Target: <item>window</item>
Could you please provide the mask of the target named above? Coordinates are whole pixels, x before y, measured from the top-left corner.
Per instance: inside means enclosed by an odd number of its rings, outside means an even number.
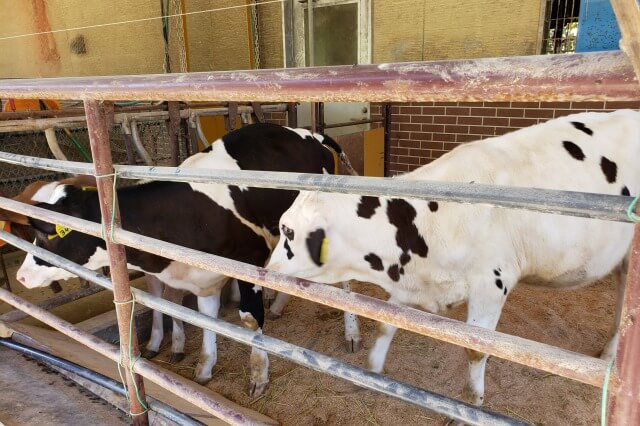
[[[580,9],[580,0],[547,0],[542,45],[542,54],[549,54],[568,53],[575,52],[576,46],[576,40],[578,29],[578,20]]]

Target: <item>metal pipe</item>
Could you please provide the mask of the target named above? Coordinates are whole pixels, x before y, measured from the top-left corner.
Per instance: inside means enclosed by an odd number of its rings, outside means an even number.
[[[61,149],[55,133],[55,128],[48,128],[44,130],[45,138],[47,142],[49,149],[56,159],[61,160],[67,160],[67,158]]]
[[[297,128],[298,126],[297,113],[297,108],[298,104],[294,102],[291,102],[287,104],[287,125],[292,128]]]
[[[605,361],[541,343],[467,324],[462,322],[403,306],[392,304],[357,293],[347,292],[331,286],[289,276],[229,259],[190,249],[123,230],[118,228],[114,235],[120,243],[199,268],[249,282],[379,321],[426,336],[495,356],[595,386],[602,386],[606,368]],[[4,198],[0,198],[0,207],[96,236],[100,236],[100,226],[92,222],[64,215]],[[7,239],[10,243],[22,248],[11,240]],[[8,233],[0,232],[0,238]]]
[[[96,101],[85,101],[84,105],[86,113],[88,130],[92,154],[94,160],[95,174],[98,178],[97,183],[106,247],[109,259],[110,273],[114,283],[114,297],[121,349],[122,362],[124,367],[127,385],[132,423],[136,426],[145,426],[149,424],[148,416],[146,412],[145,403],[144,383],[140,376],[131,371],[129,367],[140,354],[138,347],[137,336],[132,330],[136,330],[133,312],[133,303],[126,303],[132,300],[124,246],[114,243],[110,237],[114,228],[122,226],[115,193],[113,169],[106,113],[104,104]],[[132,131],[136,124],[132,121]]]
[[[382,106],[383,110],[384,141],[384,176],[389,178],[389,169],[391,161],[391,116],[391,103],[387,103]]]
[[[322,354],[303,348],[288,343],[200,313],[134,288],[136,300],[148,307],[202,328],[210,330],[242,343],[259,348],[308,368],[347,380],[358,385],[396,398],[470,424],[515,425],[526,424],[514,419],[481,409],[475,406],[415,387],[345,363]],[[9,244],[19,243],[18,247],[26,249],[35,255],[109,289],[113,287],[109,279],[90,270],[45,250],[13,237],[8,240]],[[4,294],[0,292],[0,300]]]
[[[116,394],[126,397],[126,392],[121,383],[99,373],[67,360],[30,347],[8,339],[0,339],[0,346],[2,346],[19,352],[33,359],[56,367],[90,381]],[[164,417],[181,425],[199,426],[204,424],[195,419],[152,397],[148,397],[150,408]]]
[[[64,109],[52,110],[16,111],[0,112],[0,121],[11,120],[18,120],[32,118],[57,117],[63,117],[84,116],[85,112],[83,108],[62,108]],[[116,105],[114,109],[116,113],[121,112],[128,112],[130,113],[144,111],[159,110],[164,109],[164,104],[149,104],[147,105],[141,105],[125,107],[119,107]]]
[[[133,146],[138,155],[143,161],[147,166],[154,166],[154,162],[152,158],[145,148],[141,140],[136,121],[131,119],[130,123],[131,135],[131,141],[133,142]]]
[[[410,186],[403,180],[375,177],[322,175],[302,173],[279,172],[188,169],[157,166],[153,167],[139,166],[115,165],[119,178],[243,185],[253,187],[319,191],[376,196],[390,196],[459,203],[484,204],[499,207],[623,222],[630,222],[626,212],[630,201],[629,197],[612,195],[518,187],[512,187],[478,184],[431,181],[412,181]],[[0,162],[75,174],[94,175],[93,169],[90,164],[39,158],[4,152],[0,152]]]
[[[221,419],[235,425],[245,425],[262,424],[212,398],[194,387],[192,382],[178,375],[161,368],[146,359],[141,358],[137,360],[134,367],[135,371],[144,377],[172,392],[177,396]],[[0,300],[26,312],[31,316],[99,353],[114,362],[119,362],[119,351],[115,346],[105,342],[97,337],[83,331],[72,324],[59,318],[52,314],[5,290],[0,287]],[[111,281],[97,273],[87,270],[89,276],[93,275],[91,281],[99,284],[97,280],[101,278],[111,285]],[[37,247],[27,242],[21,241],[35,248]]]
[[[634,79],[634,70],[626,55],[621,52],[599,52],[567,55],[544,55],[386,64],[237,71],[227,71],[146,75],[72,77],[41,79],[12,79],[0,80],[0,98],[19,98],[155,100],[207,101],[218,100],[230,101],[283,102],[298,101],[353,102],[468,101],[568,101],[623,100],[630,101],[640,99],[640,87]]]
[[[198,137],[205,148],[209,147],[211,145],[204,134],[204,133],[201,126],[200,118],[196,116],[193,116],[193,121],[195,125]]]
[[[326,124],[323,126],[325,130],[326,129],[351,126],[364,124],[379,123],[384,121],[383,117],[375,118],[342,122],[330,124]]]
[[[92,285],[87,288],[84,288],[77,291],[52,297],[38,304],[38,307],[45,310],[50,310],[73,301],[90,296],[103,291],[102,287]],[[7,322],[15,322],[29,317],[24,312],[17,310],[12,310],[0,316],[0,321]]]

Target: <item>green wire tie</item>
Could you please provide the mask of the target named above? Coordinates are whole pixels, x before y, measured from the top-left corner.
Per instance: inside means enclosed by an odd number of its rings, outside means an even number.
[[[627,215],[631,222],[640,222],[640,216],[635,213],[636,206],[638,203],[640,196],[636,196],[632,202],[629,206],[627,210]]]
[[[611,360],[606,371],[603,383],[603,387],[601,401],[601,426],[606,426],[606,418],[607,404],[608,388],[611,374],[614,364],[614,360]]]

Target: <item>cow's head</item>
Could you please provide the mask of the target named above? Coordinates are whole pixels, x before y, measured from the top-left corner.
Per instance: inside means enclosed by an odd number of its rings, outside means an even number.
[[[107,265],[107,260],[104,240],[54,224],[29,217],[29,222],[35,233],[35,240],[34,244],[88,268],[95,269]],[[69,185],[57,185],[48,203],[40,203],[35,206],[68,215],[94,221],[99,217],[97,194]],[[52,265],[41,259],[28,254],[17,273],[17,280],[28,288],[43,287],[54,281],[71,278],[75,275],[61,268]]]

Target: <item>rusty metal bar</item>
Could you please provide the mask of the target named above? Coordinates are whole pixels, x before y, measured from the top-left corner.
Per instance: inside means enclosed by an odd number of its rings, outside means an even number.
[[[104,290],[100,286],[91,285],[90,286],[73,292],[60,295],[47,299],[37,305],[40,308],[46,310],[50,310],[73,301],[90,296]],[[18,310],[12,310],[0,316],[0,321],[11,322],[19,321],[28,317],[29,316]]]
[[[298,126],[297,113],[297,108],[298,104],[294,102],[291,102],[287,104],[287,125],[292,128],[297,128]]]
[[[273,102],[307,101],[342,102],[480,101],[545,101],[632,100],[640,99],[640,88],[634,80],[634,70],[627,56],[621,52],[599,52],[567,55],[545,55],[387,64],[263,70],[160,74],[150,75],[71,77],[44,79],[16,79],[0,80],[0,97],[22,98],[156,100],[207,101],[211,100]]]
[[[180,128],[180,103],[173,101],[168,103],[169,122],[168,126],[169,140],[171,148],[171,166],[178,166],[180,162],[180,148],[179,144]]]
[[[432,181],[412,181],[410,186],[403,180],[385,178],[339,175],[340,176],[281,172],[214,170],[182,168],[115,165],[119,177],[130,179],[147,179],[169,181],[227,184],[255,187],[319,191],[377,196],[392,196],[439,201],[490,205],[498,207],[527,210],[623,222],[630,222],[626,212],[630,201],[629,197],[612,195],[518,187]],[[4,152],[0,152],[0,162],[4,162],[69,173],[93,175],[94,171],[90,164],[75,162],[45,159]]]
[[[144,426],[149,424],[146,408],[143,379],[138,375],[128,371],[133,359],[137,359],[140,354],[138,349],[137,334],[130,331],[135,329],[135,319],[133,315],[133,303],[128,303],[132,298],[124,246],[114,243],[110,237],[114,229],[121,226],[120,217],[115,190],[112,159],[105,105],[97,101],[87,100],[85,106],[88,130],[97,183],[99,200],[106,246],[108,252],[111,275],[114,285],[114,296],[122,356],[129,397],[130,409],[133,424],[137,426]]]
[[[345,363],[330,357],[247,329],[215,318],[210,317],[134,288],[136,299],[146,306],[204,329],[210,330],[244,344],[259,348],[313,370],[325,373],[354,383],[360,386],[379,392],[473,425],[524,425],[525,423],[480,408],[467,403],[439,395],[365,370]],[[8,242],[56,265],[94,282],[108,289],[112,289],[113,285],[107,278],[79,265],[15,237],[9,236]],[[0,236],[7,235],[2,230]]]
[[[116,241],[131,247],[178,261],[199,268],[249,282],[389,324],[423,335],[549,372],[601,388],[606,369],[605,361],[541,343],[478,327],[423,311],[389,303],[357,293],[349,292],[323,284],[292,277],[250,265],[140,235],[117,228],[115,234]],[[90,235],[100,236],[100,228],[98,224],[0,197],[0,207],[53,223],[60,224]]]
[[[247,417],[243,414],[214,399],[194,388],[190,381],[159,367],[145,359],[139,359],[135,364],[136,372],[155,383],[173,392],[178,396],[211,414],[234,425],[245,425],[260,424]],[[0,287],[0,299],[16,308],[21,310],[33,317],[117,363],[119,359],[119,350],[114,346],[76,327],[72,324],[61,319],[56,316],[5,290]],[[94,272],[93,281],[100,275]]]

